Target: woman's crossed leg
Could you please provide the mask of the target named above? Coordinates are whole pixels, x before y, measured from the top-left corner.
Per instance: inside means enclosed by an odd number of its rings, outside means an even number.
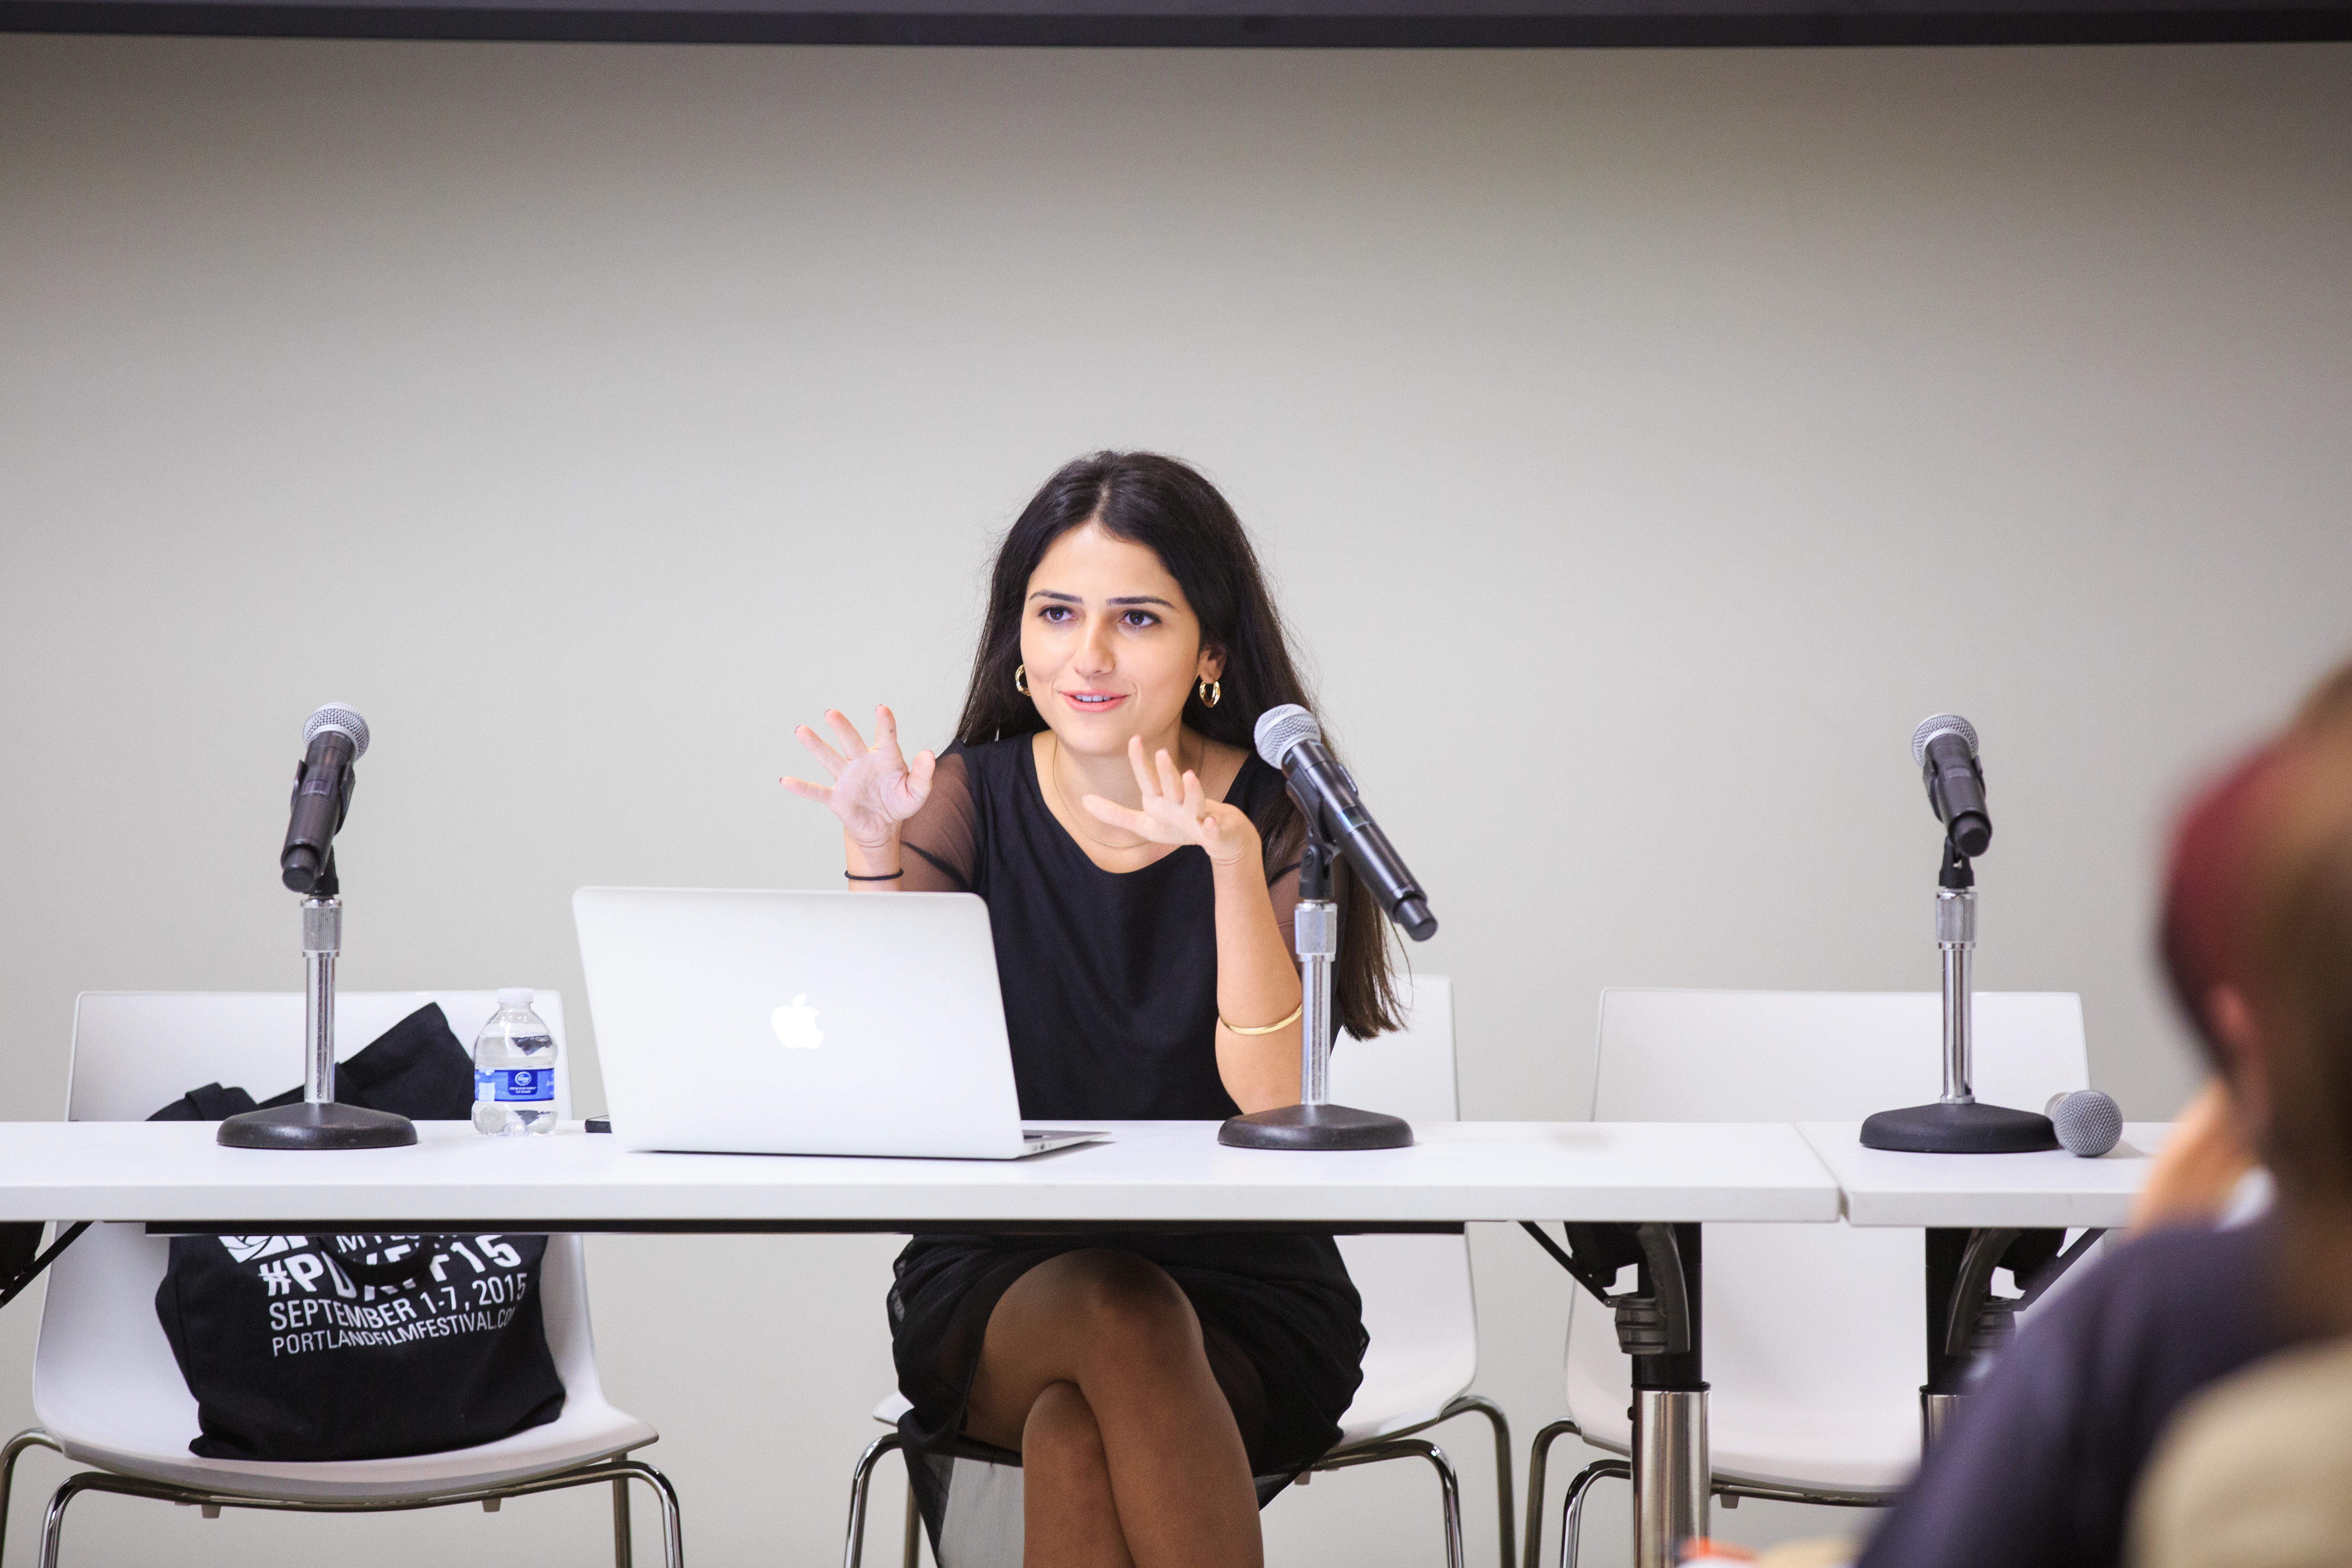
[[[1258,1568],[1263,1559],[1256,1498],[1241,1428],[1213,1369],[1192,1304],[1164,1269],[1130,1253],[1088,1248],[1059,1255],[1027,1271],[1003,1293],[989,1320],[968,1404],[965,1431],[971,1437],[1023,1453],[1025,1568]]]

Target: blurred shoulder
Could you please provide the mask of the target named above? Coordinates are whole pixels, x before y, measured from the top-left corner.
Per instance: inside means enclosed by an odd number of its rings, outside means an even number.
[[[2278,1352],[2201,1393],[2170,1424],[2134,1505],[2128,1559],[2137,1568],[2318,1568],[2345,1561],[2345,1542],[2352,1538],[2352,1338]]]

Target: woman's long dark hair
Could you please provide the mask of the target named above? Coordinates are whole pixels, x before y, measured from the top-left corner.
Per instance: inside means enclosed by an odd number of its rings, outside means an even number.
[[[1223,652],[1221,701],[1209,708],[1195,689],[1182,709],[1181,721],[1211,740],[1252,752],[1255,721],[1268,709],[1290,702],[1312,708],[1250,541],[1232,506],[1202,475],[1180,460],[1155,454],[1103,452],[1071,461],[1046,481],[1007,531],[993,563],[982,635],[957,736],[967,746],[1045,729],[1034,703],[1013,686],[1029,582],[1047,550],[1062,534],[1092,521],[1117,538],[1150,548],[1177,582],[1201,625],[1202,645]],[[1342,919],[1335,980],[1339,1020],[1362,1039],[1399,1026],[1385,919],[1368,889],[1344,871],[1337,879]],[[1295,865],[1304,840],[1304,822],[1285,792],[1255,816],[1270,872]]]

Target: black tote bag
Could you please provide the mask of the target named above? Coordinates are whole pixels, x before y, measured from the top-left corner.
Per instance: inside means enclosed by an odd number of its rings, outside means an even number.
[[[199,1409],[200,1434],[188,1447],[198,1456],[228,1459],[314,1461],[401,1457],[474,1447],[557,1418],[565,1396],[545,1340],[540,1292],[544,1236],[176,1236],[155,1305],[160,1321]],[[466,1117],[472,1105],[471,1062],[436,1006],[428,1005],[338,1068],[338,1099],[427,1120]],[[156,1120],[212,1120],[252,1107],[250,1094],[212,1083],[158,1112]]]

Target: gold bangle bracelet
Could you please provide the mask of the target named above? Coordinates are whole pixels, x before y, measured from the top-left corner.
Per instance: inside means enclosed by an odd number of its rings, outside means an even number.
[[[1218,1023],[1229,1032],[1240,1036],[1260,1036],[1271,1034],[1287,1027],[1298,1021],[1303,1014],[1303,997],[1301,1004],[1289,1015],[1276,1023],[1258,1027],[1244,1027],[1233,1025],[1219,1014]]]

